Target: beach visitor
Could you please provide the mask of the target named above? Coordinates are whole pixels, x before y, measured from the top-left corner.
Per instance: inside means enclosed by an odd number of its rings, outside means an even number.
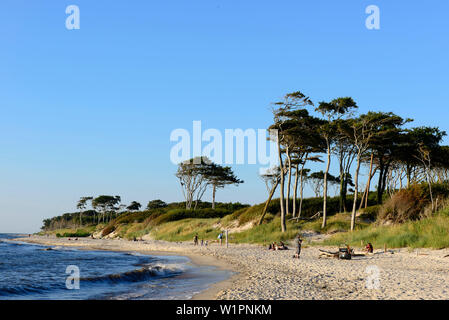
[[[295,258],[299,259],[300,257],[302,243],[302,239],[301,239],[300,235],[298,235],[295,241],[296,251],[295,256],[294,254],[294,258]]]
[[[365,247],[365,251],[368,253],[373,253],[373,247],[371,243],[368,243]]]
[[[278,250],[288,250],[288,246],[287,248],[284,243],[281,241],[280,240],[280,244]]]
[[[221,231],[220,234],[218,236],[219,241],[220,245],[222,245],[223,235],[223,234]]]
[[[194,237],[194,244],[195,246],[198,245],[198,237],[197,233]]]

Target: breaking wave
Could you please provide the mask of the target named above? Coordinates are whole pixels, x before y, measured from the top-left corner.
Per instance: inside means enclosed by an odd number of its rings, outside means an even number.
[[[123,282],[136,282],[148,280],[157,277],[172,277],[181,274],[183,270],[181,266],[175,265],[149,265],[138,269],[121,273],[104,275],[96,277],[81,278],[80,281],[89,282],[110,282],[114,283]]]

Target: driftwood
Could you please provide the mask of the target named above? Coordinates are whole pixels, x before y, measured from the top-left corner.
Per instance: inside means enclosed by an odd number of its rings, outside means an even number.
[[[296,221],[303,220],[309,221],[317,219],[321,217],[322,212],[320,211],[318,212],[317,213],[310,217],[296,217],[289,219],[289,221],[296,220]]]
[[[449,257],[449,254],[443,257],[444,258]]]
[[[322,253],[320,253],[320,257],[338,258],[339,258],[339,252],[333,252],[320,249],[318,250]],[[366,256],[366,254],[364,253],[354,253],[353,249],[350,249],[348,245],[348,250],[350,253],[352,258],[353,257]]]
[[[322,253],[320,253],[320,257],[324,256],[327,257],[334,258],[338,258],[339,253],[337,252],[332,252],[320,249],[318,250]]]

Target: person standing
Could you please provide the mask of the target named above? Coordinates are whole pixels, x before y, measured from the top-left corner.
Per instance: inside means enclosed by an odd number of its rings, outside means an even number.
[[[302,244],[302,240],[299,234],[295,240],[296,254],[295,252],[294,258],[295,258],[299,259],[300,257],[301,250]]]
[[[195,246],[198,245],[198,235],[197,233],[194,237],[194,244]]]
[[[222,244],[223,238],[223,232],[219,232],[221,233],[218,235],[219,242],[221,247]]]

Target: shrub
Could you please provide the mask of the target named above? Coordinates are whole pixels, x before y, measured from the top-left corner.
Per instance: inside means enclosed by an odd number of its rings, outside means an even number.
[[[375,205],[373,206],[372,206],[362,209],[362,213],[360,214],[359,218],[374,221],[377,219],[379,212],[382,206],[380,205]]]
[[[103,238],[105,236],[106,236],[111,233],[115,230],[115,226],[113,225],[109,225],[107,226],[103,229],[101,234]]]
[[[167,207],[167,203],[159,199],[155,200],[153,200],[148,202],[147,206],[147,210],[149,210],[163,208]]]
[[[88,232],[83,230],[78,230],[75,232],[66,232],[61,235],[62,234],[57,233],[56,236],[59,237],[87,237],[91,235],[92,234]]]
[[[390,221],[394,223],[403,223],[410,220],[418,220],[422,218],[426,215],[426,209],[431,203],[428,184],[420,184],[418,185],[414,185],[406,189],[401,190],[396,193],[388,200],[385,203],[381,208],[379,212],[379,221]],[[446,197],[449,195],[449,186],[446,184],[433,184],[432,188],[434,199],[438,199]]]
[[[156,210],[151,210],[136,212],[130,212],[123,214],[116,219],[112,222],[114,225],[121,224],[125,224],[137,222],[142,222],[155,212],[157,212],[162,209],[154,209]]]

